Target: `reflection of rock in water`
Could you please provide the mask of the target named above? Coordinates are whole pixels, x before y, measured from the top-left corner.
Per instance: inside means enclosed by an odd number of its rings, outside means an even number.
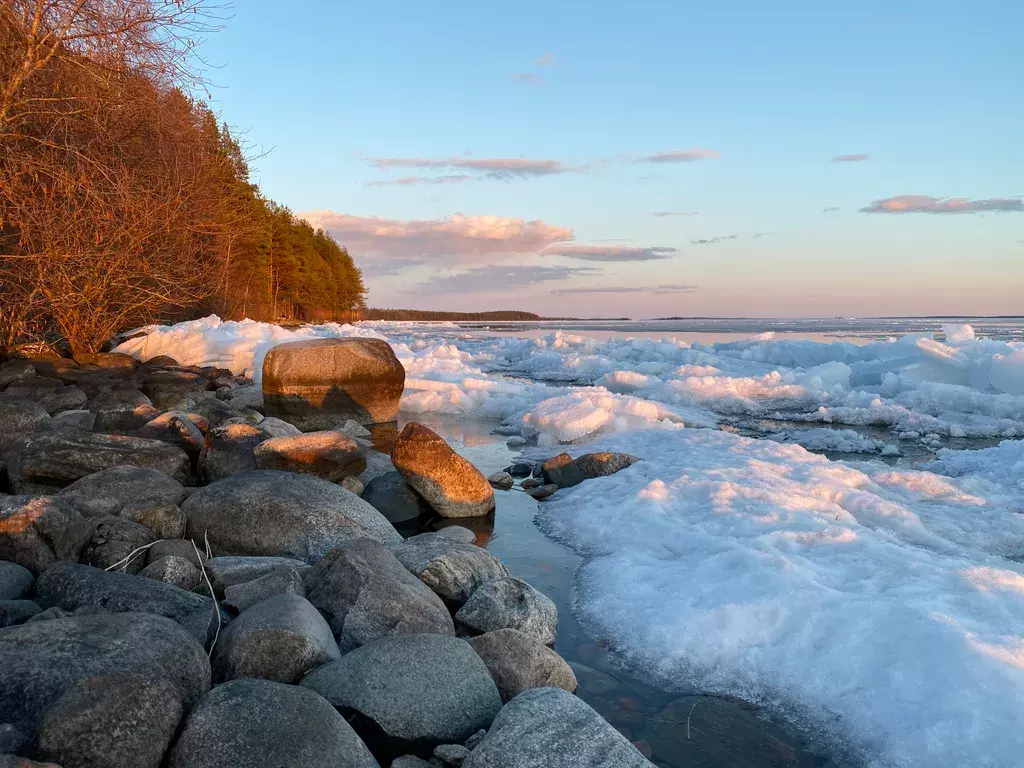
[[[384,454],[390,455],[399,434],[400,434],[397,421],[388,422],[368,425],[365,426],[370,432],[370,440],[373,449]]]
[[[460,526],[471,530],[475,535],[475,542],[477,546],[485,547],[493,535],[495,522],[495,515],[493,511],[489,515],[470,518],[431,518],[424,523],[424,531],[437,531],[449,526]]]

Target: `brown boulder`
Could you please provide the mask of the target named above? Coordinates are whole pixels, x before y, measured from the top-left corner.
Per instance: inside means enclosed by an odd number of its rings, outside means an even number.
[[[428,428],[415,422],[409,422],[399,436],[392,451],[391,460],[409,485],[442,517],[455,518],[483,516],[491,512],[495,506],[493,489],[483,474],[469,462],[454,452],[442,438]]]
[[[254,451],[256,467],[260,469],[282,470],[317,476],[336,483],[346,477],[360,475],[366,468],[366,461],[358,444],[350,437],[339,431],[326,430],[292,436],[274,437],[259,444]]]
[[[317,430],[340,426],[350,419],[362,424],[388,422],[396,419],[399,401],[404,389],[405,372],[390,346],[382,340],[361,338],[321,339],[286,343],[274,347],[267,353],[262,370],[262,386],[266,415],[281,417],[304,430]]]

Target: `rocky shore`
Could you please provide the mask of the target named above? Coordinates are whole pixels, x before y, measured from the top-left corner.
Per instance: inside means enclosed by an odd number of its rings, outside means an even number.
[[[538,467],[524,462],[487,478],[428,428],[408,423],[388,454],[375,450],[366,426],[395,415],[404,380],[402,366],[383,342],[356,339],[281,345],[266,357],[262,389],[224,369],[183,367],[165,356],[141,362],[124,354],[100,354],[76,359],[9,359],[0,370],[0,766],[225,768],[244,765],[511,768],[652,765],[638,749],[575,695],[575,672],[553,649],[558,621],[555,605],[475,542],[475,534],[457,522],[495,513],[495,493],[526,491],[539,497],[627,466],[636,459],[614,453],[556,457]],[[456,521],[440,530],[410,535],[409,523],[428,515]]]

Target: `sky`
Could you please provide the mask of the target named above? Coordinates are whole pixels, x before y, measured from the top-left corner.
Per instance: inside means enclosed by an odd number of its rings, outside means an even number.
[[[517,308],[550,316],[794,316],[964,314],[1024,314],[1024,4],[1018,0],[846,2],[737,0],[717,2],[440,2],[433,0],[361,3],[243,0],[202,45],[213,106],[251,148],[255,177],[265,194],[332,233],[363,268],[370,306],[473,311]]]

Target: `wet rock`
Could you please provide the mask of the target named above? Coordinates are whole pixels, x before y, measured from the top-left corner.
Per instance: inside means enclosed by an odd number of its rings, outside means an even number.
[[[181,691],[168,680],[114,673],[85,679],[70,687],[39,720],[37,731],[38,752],[43,758],[57,762],[64,768],[120,768],[128,765],[139,768],[158,768],[184,712]]]
[[[186,536],[201,537],[207,533],[213,550],[223,554],[254,555],[279,555],[313,563],[336,546],[352,539],[365,536],[386,543],[396,542],[401,538],[388,521],[362,499],[336,485],[312,476],[267,470],[237,474],[201,489],[187,499],[183,506],[187,519]]]
[[[293,342],[279,345],[269,350],[263,363],[262,382],[263,398],[267,416],[279,416],[304,430],[330,429],[351,419],[361,424],[388,422],[396,420],[399,400],[404,389],[405,372],[390,346],[382,340],[359,338],[338,339],[334,338]]]
[[[305,577],[306,596],[325,616],[342,650],[346,651],[385,637],[401,634],[428,633],[454,636],[454,627],[451,617],[442,601],[421,581],[409,573],[386,547],[371,539],[359,539],[335,548],[320,560]]]
[[[524,690],[548,687],[560,688],[573,693],[576,689],[577,682],[572,669],[557,653],[533,636],[514,629],[499,629],[470,639],[470,644],[486,664],[493,677],[504,702],[509,701]]]
[[[517,696],[502,708],[482,742],[474,749],[463,764],[463,768],[651,768],[652,764],[623,736],[580,699],[563,690],[555,688],[530,689]]]
[[[184,481],[189,474],[189,459],[184,452],[163,442],[134,437],[78,432],[60,432],[30,437],[9,460],[8,473],[13,488],[18,492],[31,493],[58,490],[86,476],[119,466],[126,466],[157,470],[179,482]]]
[[[603,452],[586,454],[574,460],[567,453],[563,453],[544,462],[542,469],[545,482],[563,488],[572,487],[585,480],[610,475],[628,467],[640,459],[628,454]]]
[[[438,745],[462,742],[478,730],[489,726],[500,708],[500,697],[486,666],[467,643],[454,637],[426,634],[391,636],[359,648],[336,661],[314,670],[302,680],[302,685],[317,691],[341,711],[350,712],[356,729],[375,753],[391,758],[408,753],[427,755]]]
[[[205,446],[205,437],[197,421],[208,424],[207,420],[201,416],[178,411],[169,411],[158,416],[144,425],[136,432],[137,436],[161,441],[175,446],[181,449],[194,459],[200,454]]]
[[[540,480],[532,477],[528,477],[520,482],[520,486],[525,490],[527,490],[539,488],[545,484]]]
[[[181,627],[167,618],[143,613],[123,613],[114,615],[75,616],[53,621],[32,622],[0,632],[0,721],[17,724],[30,732],[35,732],[36,718],[57,704],[62,696],[80,682],[112,674],[134,675],[146,680],[169,682],[177,691],[184,708],[189,708],[208,690],[210,683],[210,666],[203,647]]]
[[[344,433],[353,438],[358,438],[367,439],[371,437],[371,432],[358,422],[348,418],[339,428]]]
[[[365,487],[362,498],[392,523],[399,523],[408,521],[430,513],[431,509],[424,499],[415,492],[398,471],[390,471],[374,478]]]
[[[127,387],[116,387],[99,394],[94,398],[89,409],[95,416],[94,428],[97,432],[108,433],[132,433],[160,414],[148,396],[137,390]]]
[[[510,490],[514,485],[514,479],[512,475],[506,472],[502,471],[488,476],[487,480],[493,487],[502,490]]]
[[[17,600],[30,593],[34,585],[34,577],[28,569],[14,562],[0,560],[0,600]]]
[[[212,663],[214,681],[226,681],[241,677],[261,678],[289,684],[296,683],[307,671],[342,657],[328,624],[312,604],[296,594],[281,594],[262,601],[250,607],[233,620],[221,634],[217,644]]]
[[[312,568],[309,564],[292,558],[268,556],[218,556],[208,560],[204,563],[217,596],[223,596],[227,588],[253,581],[269,574],[279,571],[295,571],[301,578]]]
[[[109,572],[85,565],[65,563],[50,566],[38,579],[35,599],[44,608],[55,606],[73,612],[84,606],[99,606],[111,613],[139,612],[153,614],[170,618],[179,624],[201,643],[205,643],[211,624],[213,605],[211,598],[201,596],[152,579],[115,572]]]
[[[43,407],[51,416],[62,412],[80,409],[88,403],[88,397],[79,387],[72,385],[53,390],[38,400],[39,405]]]
[[[128,503],[120,510],[119,515],[123,518],[134,522],[150,530],[157,539],[179,539],[183,537],[185,529],[185,515],[179,507],[166,501],[147,501]]]
[[[27,436],[50,430],[51,418],[45,408],[28,398],[11,396],[5,393],[0,395],[0,460],[7,459],[18,446],[20,441]]]
[[[0,559],[22,566],[34,575],[38,575],[50,565],[59,561],[78,561],[83,546],[92,534],[91,525],[70,505],[56,497],[0,496]]]
[[[287,567],[272,571],[254,580],[230,586],[224,589],[224,604],[240,613],[252,606],[274,596],[285,594],[291,594],[300,597],[306,597],[302,579],[294,568]]]
[[[217,687],[204,698],[186,720],[184,728],[167,761],[168,768],[241,768],[245,766],[273,768],[379,768],[378,764],[347,722],[327,701],[309,689],[256,679],[237,679]]]
[[[42,608],[34,601],[21,599],[19,600],[0,600],[0,628],[9,627],[24,623],[33,616],[41,612]]]
[[[393,547],[392,551],[403,566],[443,598],[460,603],[465,602],[479,586],[489,581],[509,577],[509,571],[501,561],[486,550],[460,539],[449,533],[450,527],[443,532],[419,534]]]
[[[532,497],[539,500],[550,497],[552,495],[558,490],[559,486],[554,484],[545,484],[527,489],[527,493]]]
[[[125,518],[110,516],[101,516],[92,519],[93,533],[82,549],[80,557],[81,562],[100,568],[106,568],[121,563],[117,568],[127,573],[137,573],[143,569],[146,555],[142,554],[125,565],[122,561],[137,550],[153,542],[155,538],[150,530]]]
[[[521,631],[536,638],[546,645],[554,645],[557,629],[557,610],[553,601],[521,579],[509,577],[488,582],[476,589],[455,616],[456,621],[463,626],[480,633],[509,628]]]
[[[365,490],[363,483],[357,476],[346,476],[340,480],[338,484],[342,487],[358,496],[362,496]]]
[[[438,745],[433,752],[434,759],[438,760],[444,768],[457,768],[461,767],[471,751],[464,746],[459,744],[446,744],[444,745]]]
[[[415,422],[409,422],[402,431],[392,451],[392,462],[409,484],[440,515],[451,518],[482,516],[491,512],[495,506],[493,489],[479,470],[452,450],[444,440],[431,430]]]
[[[213,483],[221,479],[257,468],[254,452],[257,446],[265,440],[266,436],[256,425],[229,423],[211,429],[206,438],[206,444],[199,458],[199,470],[204,482]]]
[[[346,476],[359,476],[366,468],[366,462],[358,445],[354,440],[339,431],[327,430],[286,437],[271,438],[258,445],[255,450],[256,468],[286,471],[313,475],[336,483]]]
[[[177,587],[182,590],[191,591],[201,582],[202,576],[198,568],[189,560],[181,557],[171,556],[164,556],[154,561],[141,570],[140,576],[156,580]]]
[[[570,666],[578,683],[579,688],[592,694],[603,695],[619,687],[620,683],[612,676],[588,666],[570,661]]]

